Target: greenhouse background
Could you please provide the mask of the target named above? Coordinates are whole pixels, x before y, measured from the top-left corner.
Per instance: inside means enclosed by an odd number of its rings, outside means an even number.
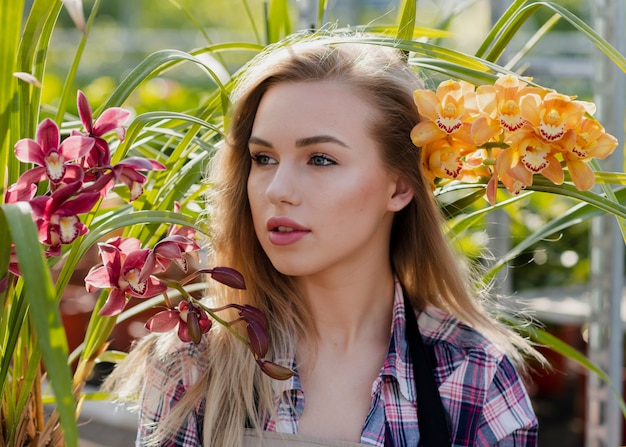
[[[581,352],[608,374],[618,389],[622,389],[624,354],[622,305],[624,265],[624,242],[612,215],[576,223],[526,249],[498,274],[495,286],[504,299],[515,299],[553,334]],[[74,84],[87,95],[94,109],[104,104],[127,74],[150,54],[167,48],[187,51],[218,42],[267,42],[263,18],[269,7],[266,1],[210,0],[108,0],[102,3],[91,27]],[[503,58],[510,61],[512,70],[533,78],[538,84],[597,103],[599,116],[608,130],[621,141],[617,151],[602,166],[608,171],[624,172],[623,145],[625,139],[626,75],[594,47],[593,43],[564,20],[555,21],[549,31],[536,44],[530,40],[541,27],[550,22],[553,12],[540,8],[514,37]],[[577,363],[545,349],[554,370],[535,369],[530,390],[540,422],[540,445],[563,446],[612,446],[626,444],[626,432],[619,404],[607,384]],[[465,252],[487,264],[492,261],[480,258],[487,249],[496,259],[525,237],[574,206],[572,199],[548,194],[537,194],[486,216],[473,231],[457,241]],[[472,55],[496,21],[513,2],[506,0],[417,0],[416,27],[444,29],[452,34],[437,43]],[[185,65],[146,79],[123,104],[136,115],[157,110],[183,112],[199,107],[216,87],[201,70]],[[128,445],[134,430],[134,417],[106,402],[86,402],[79,431],[84,447]],[[44,108],[55,109],[81,37],[68,13],[63,10],[51,40],[41,102]],[[623,0],[558,0],[558,4],[573,12],[622,53],[626,55],[626,7]],[[401,7],[401,0],[328,0],[323,21],[339,28],[366,24],[371,27],[395,24]],[[81,317],[91,312],[83,290],[69,285],[61,305],[65,326],[86,325]],[[292,31],[308,28],[317,23],[318,1],[295,0],[288,2]],[[113,336],[117,349],[125,350],[133,338],[144,335],[143,320],[137,319],[116,327]],[[249,58],[235,51],[220,61],[233,71]],[[88,386],[94,392],[110,364],[99,365]],[[225,81],[230,75],[208,55],[203,61]],[[438,79],[435,73],[426,75],[426,83],[433,87]],[[76,116],[76,106],[69,104],[66,113]],[[87,13],[95,2],[85,1],[82,5]],[[522,59],[516,60],[519,51],[525,52]]]

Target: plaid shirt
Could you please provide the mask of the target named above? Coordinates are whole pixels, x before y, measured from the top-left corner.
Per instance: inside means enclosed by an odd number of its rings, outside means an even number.
[[[525,388],[510,360],[488,340],[447,313],[433,307],[429,307],[418,314],[418,325],[427,349],[433,353],[436,360],[434,374],[442,401],[448,415],[453,447],[482,446],[516,447],[537,445],[537,420]],[[416,447],[420,439],[417,420],[416,394],[412,366],[409,360],[409,350],[405,335],[405,311],[401,289],[397,285],[394,300],[392,333],[388,352],[383,366],[371,389],[371,407],[363,427],[360,442],[365,445],[384,447]],[[155,423],[165,416],[191,384],[196,373],[193,368],[185,367],[188,372],[176,386],[164,387],[171,375],[166,369],[150,372],[145,383],[141,407],[141,419],[143,423]],[[265,430],[297,434],[298,421],[305,404],[305,398],[294,359],[277,359],[280,364],[291,364],[296,375],[284,382],[276,381],[277,405],[277,419],[266,421]],[[171,447],[196,447],[202,445],[203,402],[199,402],[198,406],[178,433],[175,441],[167,445]],[[191,344],[180,360],[196,364],[198,354]],[[137,445],[141,446],[148,431],[142,424],[138,433]],[[393,439],[385,439],[386,430]]]

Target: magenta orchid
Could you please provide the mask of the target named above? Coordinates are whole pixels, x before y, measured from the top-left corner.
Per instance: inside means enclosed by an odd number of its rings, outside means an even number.
[[[141,241],[135,238],[118,236],[98,244],[102,263],[91,268],[84,280],[87,291],[91,293],[99,289],[109,290],[105,301],[98,311],[99,316],[112,317],[121,313],[131,297],[150,298],[162,294],[167,309],[155,315],[147,321],[146,328],[153,332],[165,332],[176,328],[179,339],[184,342],[200,343],[204,334],[210,330],[214,321],[224,325],[249,348],[262,371],[274,378],[285,379],[292,375],[293,371],[264,359],[270,349],[267,335],[268,321],[261,311],[252,306],[231,304],[220,309],[211,309],[189,294],[183,286],[207,273],[214,280],[232,288],[245,289],[245,280],[238,271],[227,267],[201,268],[188,274],[190,260],[199,260],[195,231],[192,227],[172,225],[163,238],[151,248],[141,247]],[[94,123],[91,108],[84,94],[79,91],[77,99],[80,118],[86,133],[75,131],[62,141],[59,126],[51,119],[44,119],[36,131],[36,140],[25,138],[15,144],[15,155],[22,162],[37,165],[20,176],[19,180],[7,189],[4,198],[7,203],[28,202],[38,229],[40,242],[46,247],[46,256],[58,257],[63,254],[62,245],[70,244],[90,231],[78,216],[93,211],[97,203],[117,185],[122,184],[128,188],[130,202],[136,200],[143,192],[147,179],[145,171],[167,169],[163,164],[155,160],[131,156],[112,166],[109,144],[103,137],[113,131],[121,141],[125,138],[124,123],[130,115],[128,111],[115,107],[106,109]],[[0,279],[0,292],[9,289],[11,276],[20,276],[20,268],[13,246],[9,255],[9,273]],[[222,320],[215,312],[234,307],[239,313],[239,317],[230,322]],[[171,279],[167,274],[172,263],[176,264],[188,275],[182,280]],[[172,306],[167,293],[169,288],[177,290],[184,297],[177,306]],[[247,337],[230,327],[244,322]],[[176,201],[174,211],[180,214],[180,204]],[[38,184],[47,181],[47,189]],[[37,191],[44,191],[42,195],[37,196]]]
[[[85,167],[88,169],[94,167],[111,165],[109,143],[102,137],[110,132],[115,132],[119,140],[123,141],[125,137],[125,128],[123,124],[130,117],[130,112],[122,108],[116,107],[109,108],[104,111],[94,123],[92,115],[92,110],[88,101],[83,92],[79,90],[77,94],[77,98],[78,110],[81,121],[88,137],[92,138],[94,142],[93,150],[89,153],[85,160]]]
[[[18,182],[10,187],[5,198],[6,202],[13,202],[29,200],[33,197],[36,191],[34,184],[49,179],[52,191],[61,185],[82,180],[84,174],[81,167],[72,162],[86,155],[94,147],[94,141],[87,137],[76,135],[68,137],[61,143],[60,138],[60,132],[56,123],[50,119],[45,119],[37,128],[36,141],[28,138],[19,140],[15,146],[15,155],[21,161],[27,163],[33,163],[38,166],[23,173]]]
[[[167,332],[178,326],[178,336],[181,341],[186,342],[192,342],[199,344],[203,334],[209,331],[212,325],[212,321],[204,309],[191,301],[181,301],[177,308],[160,312],[155,315],[146,322],[145,327],[152,332]]]
[[[40,196],[33,198],[30,202],[34,218],[39,230],[40,242],[49,247],[46,252],[48,256],[60,256],[62,244],[70,244],[78,237],[88,232],[87,228],[77,216],[91,210],[100,197],[98,193],[81,193],[77,195],[81,186],[81,182],[74,182],[57,190],[48,196]]]
[[[90,186],[85,188],[90,191],[100,191],[102,196],[106,196],[116,183],[120,182],[128,187],[129,191],[129,199],[131,202],[137,199],[143,192],[143,186],[147,180],[146,176],[139,171],[162,170],[167,169],[163,164],[155,160],[147,159],[136,157],[131,157],[123,160],[114,166],[107,166],[100,169],[102,170],[109,169],[109,172],[103,175]]]
[[[138,239],[116,237],[98,245],[103,263],[91,269],[85,279],[87,291],[91,293],[97,289],[111,289],[107,299],[99,314],[103,316],[111,316],[119,314],[125,307],[127,300],[127,295],[140,298],[147,298],[155,296],[166,291],[168,287],[152,275],[142,280],[140,275],[150,250],[140,248],[141,243]]]

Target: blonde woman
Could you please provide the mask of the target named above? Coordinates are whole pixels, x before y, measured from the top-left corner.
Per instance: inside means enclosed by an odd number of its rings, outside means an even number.
[[[174,334],[147,336],[109,379],[107,386],[125,400],[138,399],[141,423],[136,445],[238,447],[242,445],[372,445],[388,447],[436,446],[536,446],[537,422],[528,395],[514,365],[521,365],[523,353],[534,354],[528,343],[489,316],[473,290],[472,282],[441,230],[443,221],[421,166],[420,150],[411,143],[410,132],[419,119],[411,93],[422,85],[397,49],[354,43],[350,37],[333,40],[317,36],[274,49],[256,57],[234,95],[234,109],[225,147],[215,156],[211,179],[215,186],[210,201],[214,263],[238,269],[249,285],[246,291],[218,290],[211,296],[211,304],[251,304],[265,313],[269,321],[270,358],[296,372],[290,380],[274,381],[260,371],[246,348],[217,324],[198,345],[181,343]]]

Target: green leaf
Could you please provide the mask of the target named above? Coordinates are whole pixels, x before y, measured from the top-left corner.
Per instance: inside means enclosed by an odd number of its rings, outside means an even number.
[[[37,334],[37,340],[51,385],[57,400],[57,407],[60,421],[63,427],[66,445],[72,447],[77,446],[78,438],[75,416],[76,407],[72,389],[72,376],[67,362],[68,354],[68,347],[57,304],[55,288],[38,238],[38,232],[32,218],[31,210],[27,203],[21,203],[0,205],[0,214],[7,223],[10,235],[15,244],[19,264],[24,267],[22,271],[25,297],[29,305],[29,312]]]
[[[500,35],[493,42],[491,49],[484,57],[486,60],[493,61],[498,60],[516,33],[531,15],[540,8],[546,8],[551,10],[558,14],[586,37],[612,61],[623,71],[626,72],[626,57],[611,45],[582,20],[562,6],[552,2],[536,2],[525,7],[515,11],[515,12],[505,26],[501,28]],[[480,49],[477,55],[482,55]]]
[[[548,332],[537,327],[509,321],[509,324],[513,325],[517,330],[534,341],[549,348],[555,352],[576,363],[599,376],[612,390],[618,402],[624,417],[626,417],[626,405],[620,391],[611,380],[609,376],[603,371],[587,357],[571,346]]]
[[[402,13],[399,19],[399,23],[397,32],[396,37],[403,40],[412,40],[414,35],[415,22],[416,12],[416,0],[403,0],[403,5],[401,9]]]

